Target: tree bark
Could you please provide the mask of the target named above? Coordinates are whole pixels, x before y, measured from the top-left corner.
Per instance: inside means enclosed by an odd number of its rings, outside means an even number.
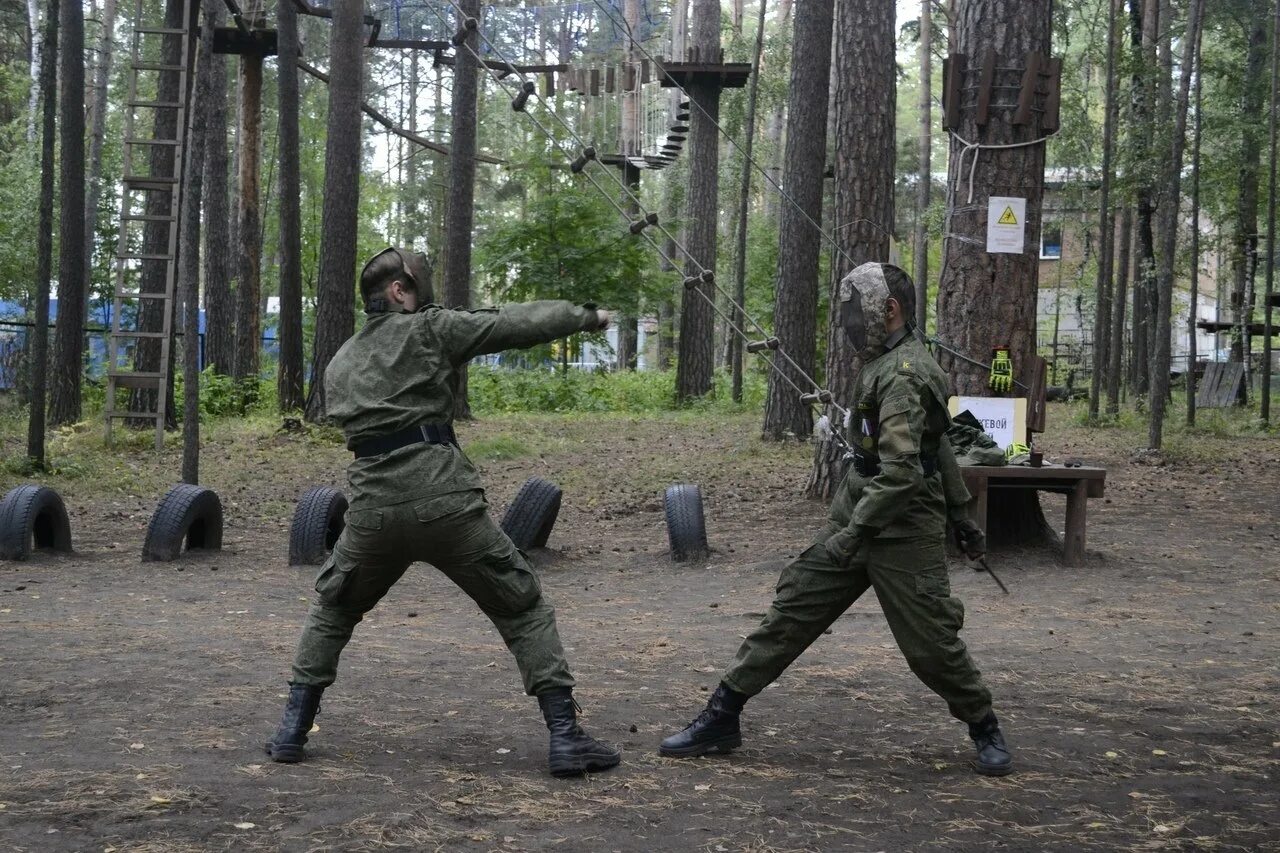
[[[215,79],[209,59],[212,55],[214,25],[209,3],[204,7],[196,64],[196,77],[190,107],[191,119],[187,139],[181,211],[181,251],[178,295],[180,299],[183,337],[183,375],[184,379],[182,477],[184,483],[197,484],[199,480],[200,427],[199,422],[200,377],[199,358],[199,292],[201,211],[205,152],[208,140],[208,117]]]
[[[1157,49],[1159,34],[1159,13],[1161,0],[1146,0],[1141,4],[1135,1],[1131,5],[1132,41],[1142,60],[1135,66],[1134,95],[1134,125],[1136,131],[1132,137],[1136,152],[1134,162],[1138,164],[1137,217],[1137,247],[1133,284],[1133,301],[1131,327],[1132,341],[1129,370],[1131,391],[1136,395],[1146,395],[1149,384],[1149,350],[1150,324],[1153,318],[1150,296],[1154,289],[1155,266],[1154,205],[1154,176],[1151,169],[1153,143],[1156,131],[1155,112],[1158,87]]]
[[[739,329],[745,329],[745,288],[748,221],[753,163],[752,156],[754,149],[760,68],[763,50],[765,16],[767,4],[766,0],[760,0],[759,10],[745,125],[745,137],[736,239],[734,286],[735,304],[731,315]],[[729,337],[732,400],[736,403],[742,403],[743,396],[744,343],[739,335],[733,334]]]
[[[985,362],[995,347],[1007,345],[1020,380],[1028,383],[1030,361],[1036,353],[1036,318],[1045,144],[981,151],[973,175],[973,203],[968,202],[970,159],[965,165],[965,176],[958,174],[960,143],[953,139],[950,180],[963,182],[967,211],[952,215],[950,231],[960,238],[947,240],[937,315],[939,337],[957,350]],[[1051,0],[959,0],[956,5],[958,36],[957,52],[974,58],[994,49],[998,66],[1022,66],[1029,52],[1048,55],[1051,47]],[[993,495],[988,533],[994,539],[1029,544],[1051,539],[1035,493],[1017,490],[1012,497]],[[1026,197],[1025,243],[1022,254],[986,252],[985,245],[988,197],[1005,194],[1010,186]],[[995,145],[1031,142],[1045,138],[1036,112],[1028,126],[1014,126],[1012,109],[993,109],[986,128],[976,126],[976,111],[964,110],[959,135],[967,140]],[[942,351],[939,359],[959,394],[988,395],[988,372]]]
[[[691,102],[691,119],[688,146],[689,178],[686,205],[687,212],[686,245],[691,257],[685,264],[686,277],[698,277],[702,270],[715,271],[718,216],[719,134],[717,127],[721,88],[717,81],[690,84],[687,89]],[[700,282],[682,293],[676,388],[676,401],[682,405],[713,391],[714,346],[713,302],[716,290],[710,283]],[[692,0],[691,46],[708,62],[717,61],[720,47],[720,0]]]
[[[1164,417],[1169,394],[1171,369],[1172,303],[1181,203],[1181,177],[1185,147],[1187,115],[1192,75],[1195,69],[1204,0],[1189,0],[1179,85],[1173,117],[1172,139],[1165,169],[1164,195],[1161,201],[1161,231],[1162,241],[1158,271],[1158,301],[1155,328],[1148,440],[1149,448],[1161,448]]]
[[[81,418],[82,359],[85,347],[83,329],[86,314],[85,285],[87,272],[84,259],[85,147],[84,141],[85,121],[83,105],[84,87],[84,15],[81,0],[61,0],[59,12],[59,74],[60,149],[59,154],[60,212],[58,277],[58,311],[55,336],[49,419],[52,426],[74,423]]]
[[[837,305],[839,280],[853,268],[868,261],[888,262],[890,255],[890,238],[895,212],[895,120],[896,112],[895,5],[871,0],[841,0],[835,24],[835,64],[836,72],[834,189],[834,234],[840,250],[833,266],[829,305]],[[838,319],[838,311],[831,311],[827,330],[826,385],[840,404],[850,406],[859,365]],[[834,441],[817,444],[813,466],[806,488],[807,496],[829,500],[844,474],[843,454]],[[804,49],[820,50],[819,45],[804,45]]]
[[[363,84],[363,3],[358,0],[335,0],[330,44],[330,67],[325,170],[325,192],[322,213],[322,240],[317,289],[318,300],[311,386],[306,405],[306,418],[315,423],[326,417],[324,383],[326,368],[340,347],[354,332],[354,302],[357,253],[356,235],[358,222],[359,184],[362,147],[362,122],[360,108]]]
[[[92,118],[90,135],[85,213],[85,268],[90,272],[93,268],[93,252],[96,236],[98,207],[102,192],[102,160],[105,137],[109,82],[114,49],[114,29],[117,10],[117,0],[104,0],[102,26],[98,49],[98,62],[94,71],[93,99],[90,114]],[[91,274],[86,274],[86,287],[91,284]],[[92,295],[87,292],[86,299]]]
[[[299,110],[300,82],[295,60],[299,54],[298,16],[292,0],[280,0],[277,4],[277,28],[280,59],[278,63],[278,166],[280,178],[279,209],[280,260],[279,267],[279,289],[280,305],[278,338],[280,349],[277,378],[277,386],[280,411],[285,412],[302,409],[304,405],[301,216],[301,188],[299,158]],[[417,181],[411,179],[407,188],[416,206],[410,209],[416,214]],[[412,57],[416,68],[417,51]]]
[[[1124,334],[1126,325],[1127,291],[1131,267],[1131,253],[1133,241],[1133,209],[1126,205],[1121,213],[1118,258],[1116,265],[1116,278],[1113,297],[1112,321],[1108,351],[1109,359],[1107,382],[1107,415],[1112,416],[1119,414],[1119,401],[1123,375]]]
[[[1254,0],[1245,66],[1244,85],[1240,116],[1242,134],[1235,230],[1233,239],[1231,308],[1235,325],[1230,346],[1230,360],[1247,364],[1251,345],[1247,328],[1253,314],[1250,296],[1258,259],[1258,216],[1262,121],[1264,100],[1263,73],[1267,56],[1267,3],[1262,0]]]
[[[57,49],[59,18],[59,0],[48,0],[40,68],[39,91],[42,100],[40,178],[35,309],[33,316],[31,388],[27,454],[37,467],[42,469],[45,464],[45,435],[49,348],[48,325],[52,270],[53,232],[54,163],[57,103]]]
[[[1188,361],[1186,375],[1186,422],[1189,427],[1195,425],[1196,415],[1196,366],[1198,361],[1197,344],[1197,330],[1200,269],[1200,224],[1201,200],[1200,193],[1201,165],[1202,91],[1201,54],[1203,42],[1203,26],[1202,22],[1201,40],[1196,52],[1195,98],[1195,121],[1193,133],[1192,180],[1190,308],[1188,314]],[[1274,64],[1280,53],[1273,56],[1273,93],[1276,84]],[[1275,120],[1276,106],[1273,102],[1271,121]],[[1275,213],[1272,209],[1269,220],[1274,222]]]
[[[931,200],[932,178],[931,162],[932,158],[932,84],[932,31],[931,8],[934,0],[922,0],[919,24],[920,34],[919,57],[920,67],[919,132],[919,162],[917,182],[916,217],[914,240],[913,276],[916,289],[916,326],[922,331],[926,329],[928,310],[928,238],[927,215]]]
[[[233,376],[239,380],[254,379],[258,376],[261,345],[261,244],[260,185],[263,57],[255,52],[240,55],[239,75],[240,121],[238,146],[237,243],[238,269],[236,295],[235,354]]]
[[[1118,28],[1117,22],[1124,0],[1112,0],[1109,5],[1106,70],[1102,176],[1099,221],[1099,260],[1096,283],[1096,297],[1093,333],[1093,355],[1091,361],[1091,379],[1088,409],[1090,421],[1096,421],[1099,417],[1106,368],[1108,364],[1108,345],[1110,341],[1110,318],[1112,303],[1114,246],[1116,225],[1111,199],[1115,128],[1118,120],[1117,73]]]
[[[1277,5],[1273,14],[1269,128],[1267,263],[1264,297],[1263,361],[1261,373],[1260,406],[1260,419],[1264,427],[1270,427],[1272,361],[1273,305],[1275,270],[1277,197],[1277,112],[1280,108],[1280,5]],[[1197,62],[1197,111],[1196,146],[1197,168],[1199,151],[1199,68]]]
[[[38,122],[39,102],[41,95],[41,80],[43,65],[43,50],[45,42],[40,30],[39,0],[26,0],[26,6],[28,22],[28,33],[31,45],[29,70],[30,86],[28,101],[26,138],[29,143],[35,142]]]
[[[465,45],[457,48],[452,95],[451,131],[452,155],[450,159],[449,187],[445,210],[445,232],[443,285],[445,305],[449,308],[467,308],[471,306],[471,270],[476,167],[478,84],[478,63],[473,51],[478,51],[478,33],[472,31],[467,34]],[[466,391],[466,368],[461,373],[454,414],[455,419],[470,419],[471,413]],[[480,0],[460,0],[459,27],[464,16],[479,18]]]
[[[809,0],[796,9],[790,79],[783,185],[792,202],[783,201],[779,223],[779,248],[774,305],[774,334],[796,367],[779,354],[772,354],[774,368],[770,371],[762,437],[778,442],[787,434],[806,439],[812,431],[812,410],[800,400],[800,393],[814,390],[804,377],[815,374],[820,233],[813,223],[821,223],[827,146],[828,103],[835,0]]]
[[[231,269],[232,253],[220,249],[231,245],[231,217],[229,201],[228,110],[228,75],[225,54],[212,54],[209,59],[212,91],[209,105],[203,186],[205,254],[203,260],[206,316],[205,331],[205,364],[219,375],[231,376],[234,366],[234,298],[231,287]],[[221,26],[224,19],[223,4],[212,3],[214,26]]]

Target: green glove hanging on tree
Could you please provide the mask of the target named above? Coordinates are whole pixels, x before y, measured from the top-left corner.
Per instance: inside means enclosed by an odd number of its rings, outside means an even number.
[[[990,369],[989,386],[995,393],[1007,393],[1012,390],[1013,382],[1013,367],[1008,347],[996,347],[993,352],[993,361]]]

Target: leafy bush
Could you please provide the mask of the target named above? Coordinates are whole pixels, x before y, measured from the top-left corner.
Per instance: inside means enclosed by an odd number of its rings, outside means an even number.
[[[675,371],[648,371],[605,373],[574,370],[567,371],[494,369],[473,367],[469,373],[468,390],[470,403],[478,413],[569,412],[605,412],[638,413],[675,410]],[[731,383],[727,374],[717,375],[714,394],[696,404],[694,408],[713,409],[738,409],[730,398]],[[744,400],[741,408],[757,408],[763,405],[765,390],[764,375],[748,371],[744,377]]]

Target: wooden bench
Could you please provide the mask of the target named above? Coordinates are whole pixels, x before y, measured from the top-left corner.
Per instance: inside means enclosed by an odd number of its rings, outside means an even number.
[[[1071,567],[1081,565],[1085,557],[1086,533],[1086,503],[1088,498],[1098,498],[1104,495],[1106,470],[1102,468],[1049,466],[1037,468],[1020,466],[960,466],[967,487],[973,496],[970,506],[975,521],[986,531],[988,514],[988,494],[991,489],[1029,489],[1067,494],[1066,523],[1064,542],[1064,562]]]

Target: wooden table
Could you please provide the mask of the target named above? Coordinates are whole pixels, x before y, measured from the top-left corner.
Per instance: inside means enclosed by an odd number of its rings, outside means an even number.
[[[973,497],[970,507],[976,521],[983,529],[987,530],[988,496],[990,489],[1028,489],[1067,494],[1066,523],[1064,542],[1064,560],[1067,565],[1076,566],[1084,562],[1086,539],[1086,499],[1104,496],[1106,470],[1102,468],[1047,466],[1038,468],[1019,466],[961,466],[962,475]]]

